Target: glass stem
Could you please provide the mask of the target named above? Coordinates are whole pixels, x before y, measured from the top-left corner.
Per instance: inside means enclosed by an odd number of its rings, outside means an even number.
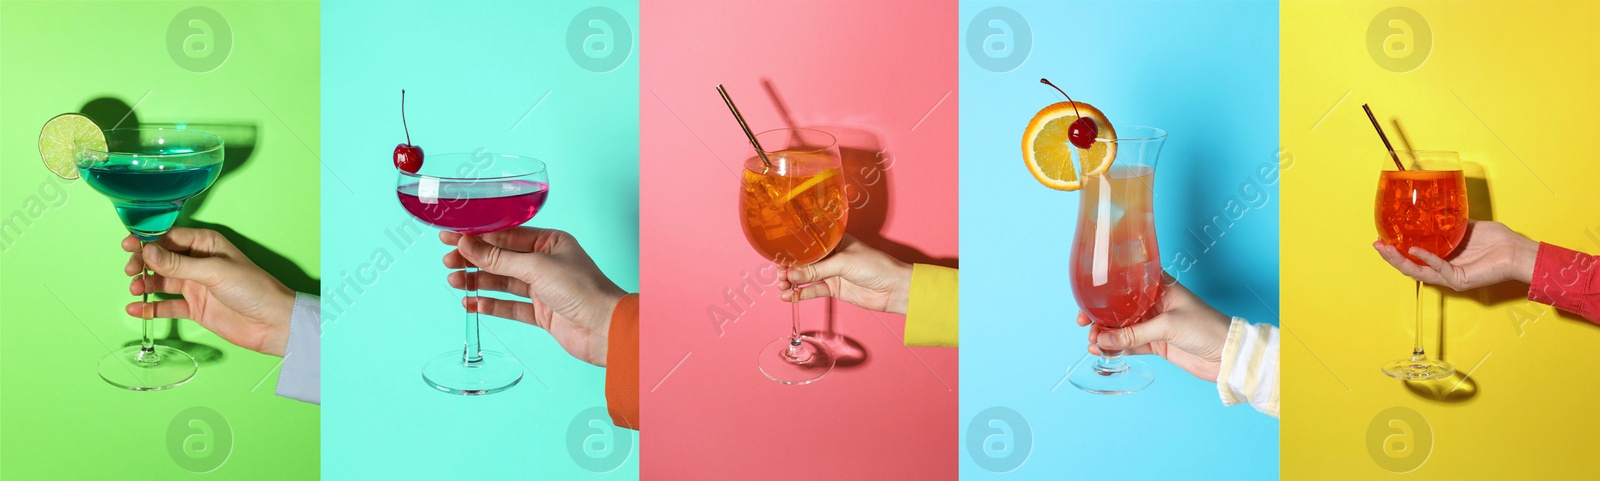
[[[477,300],[476,275],[479,271],[477,267],[469,263],[463,270],[464,274],[464,286],[471,306],[466,311],[464,362],[470,364],[482,361],[482,357],[479,338],[479,315],[477,311],[478,304]]]
[[[140,240],[140,254],[142,270],[140,279],[143,284],[140,315],[142,322],[141,351],[136,359],[141,362],[155,362],[159,360],[154,357],[153,331],[154,327],[154,307],[149,300],[152,284],[151,280],[152,272],[147,264],[142,259],[142,252],[147,242]]]
[[[1423,346],[1423,283],[1420,281],[1416,281],[1416,335],[1413,354],[1413,360],[1419,360],[1425,358],[1425,352]]]
[[[800,317],[799,311],[800,293],[800,286],[795,286],[792,290],[791,312],[792,316],[791,342],[789,348],[791,356],[798,356],[800,347],[802,345],[801,338],[798,326]]]
[[[1121,356],[1121,351],[1103,351],[1103,355],[1095,362],[1094,369],[1101,374],[1113,374],[1122,372],[1127,370],[1126,362]]]

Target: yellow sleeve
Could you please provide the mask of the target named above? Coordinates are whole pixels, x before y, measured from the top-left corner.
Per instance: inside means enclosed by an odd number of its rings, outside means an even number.
[[[905,344],[909,346],[924,346],[957,347],[959,340],[958,311],[958,270],[934,265],[914,264],[908,303],[905,330]]]

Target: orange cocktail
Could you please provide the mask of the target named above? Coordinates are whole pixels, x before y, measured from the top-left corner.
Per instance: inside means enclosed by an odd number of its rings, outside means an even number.
[[[1376,223],[1381,240],[1395,247],[1411,261],[1420,264],[1425,263],[1407,253],[1411,247],[1419,247],[1442,258],[1450,254],[1463,238],[1466,229],[1467,199],[1464,176],[1461,170],[1423,171],[1382,171],[1379,180],[1376,207]]]
[[[787,267],[805,266],[818,261],[837,245],[845,231],[847,211],[843,196],[844,185],[838,158],[824,152],[799,152],[786,150],[767,154],[773,165],[768,169],[759,158],[752,158],[744,164],[740,208],[745,236],[758,253],[772,262]]]

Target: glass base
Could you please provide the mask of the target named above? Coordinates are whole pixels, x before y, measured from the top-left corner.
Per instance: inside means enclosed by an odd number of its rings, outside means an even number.
[[[827,346],[816,339],[808,336],[801,336],[799,344],[794,346],[793,338],[786,336],[775,340],[764,347],[758,357],[758,367],[767,378],[780,383],[792,385],[803,385],[819,380],[832,370],[835,364],[833,353]]]
[[[423,378],[429,386],[445,393],[470,396],[492,394],[504,391],[519,383],[523,376],[523,366],[516,360],[492,351],[482,351],[480,361],[468,363],[464,361],[463,352],[451,351],[436,356],[426,363],[422,372]]]
[[[183,351],[156,344],[150,352],[143,351],[140,346],[129,346],[112,351],[101,358],[98,367],[98,373],[101,378],[110,384],[121,388],[138,391],[153,391],[173,388],[181,385],[193,379],[197,372],[197,363],[195,359]]]
[[[1145,363],[1136,359],[1120,357],[1098,357],[1094,362],[1082,364],[1068,374],[1068,380],[1079,389],[1095,394],[1110,395],[1128,394],[1142,390],[1154,382],[1154,371]]]
[[[1390,362],[1382,367],[1383,373],[1391,377],[1407,381],[1423,381],[1445,379],[1454,374],[1455,368],[1450,363],[1440,360],[1429,359],[1425,356],[1419,355],[1407,359]]]

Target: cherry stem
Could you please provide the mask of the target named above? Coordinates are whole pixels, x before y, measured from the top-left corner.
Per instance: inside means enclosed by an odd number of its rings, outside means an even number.
[[[1041,78],[1040,81],[1043,84],[1050,86],[1055,89],[1068,99],[1072,106],[1074,110],[1075,116],[1081,117],[1076,107],[1076,102],[1071,99],[1064,91],[1045,78]]]
[[[410,145],[411,141],[409,137],[409,132],[405,117],[404,105],[405,101],[405,91],[406,90],[402,89],[402,118],[403,126],[407,140],[406,144]]]

